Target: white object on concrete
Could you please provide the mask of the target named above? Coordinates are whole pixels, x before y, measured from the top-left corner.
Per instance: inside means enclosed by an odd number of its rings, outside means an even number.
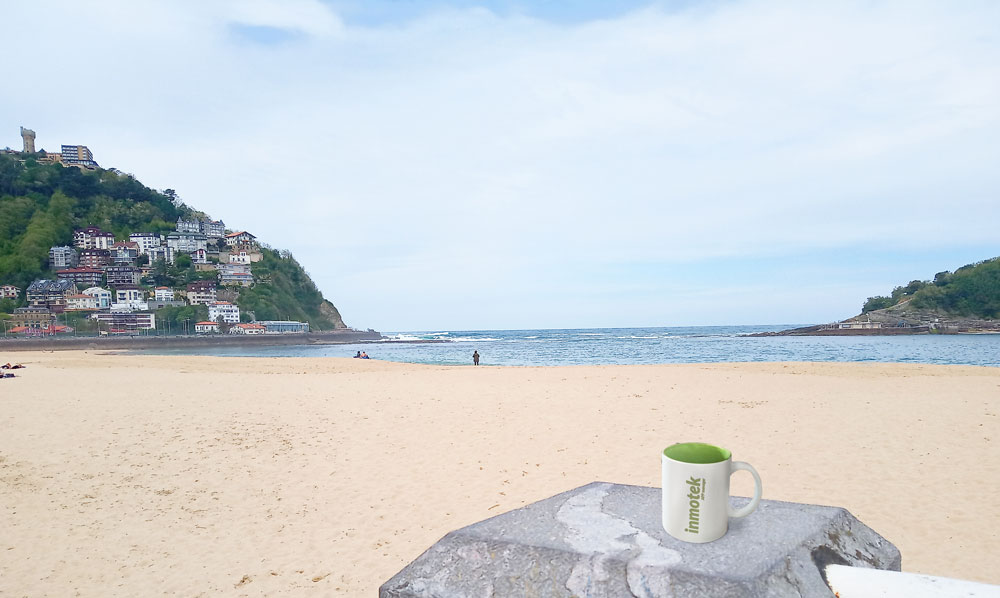
[[[1000,598],[1000,586],[955,579],[900,572],[830,564],[825,567],[826,581],[833,592],[840,598]]]

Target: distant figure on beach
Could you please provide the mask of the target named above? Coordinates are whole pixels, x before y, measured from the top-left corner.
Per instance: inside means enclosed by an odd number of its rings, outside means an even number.
[[[361,351],[358,351],[354,358],[361,358]]]
[[[367,353],[362,351],[360,359],[369,359],[369,357]]]
[[[474,365],[478,366],[479,364],[480,357],[477,350],[475,350],[472,357]]]

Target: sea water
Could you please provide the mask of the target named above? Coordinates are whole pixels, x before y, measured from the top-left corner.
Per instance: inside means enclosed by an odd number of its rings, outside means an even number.
[[[341,345],[213,347],[155,351],[159,353],[265,357],[351,357],[363,350],[373,359],[401,362],[447,365],[472,365],[472,352],[479,351],[482,365],[531,366],[785,361],[890,362],[1000,366],[1000,334],[876,336],[803,336],[753,337],[748,334],[788,329],[796,325],[763,326],[740,326],[444,331],[387,332],[383,341]]]

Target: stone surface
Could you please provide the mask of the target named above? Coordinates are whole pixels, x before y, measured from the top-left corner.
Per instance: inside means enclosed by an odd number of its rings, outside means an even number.
[[[450,533],[380,587],[379,598],[588,597],[831,597],[820,571],[828,562],[899,571],[901,554],[894,546],[841,508],[763,500],[753,515],[730,522],[729,532],[722,539],[706,544],[690,544],[671,538],[660,524],[660,489],[595,482]],[[747,498],[732,498],[735,507],[747,503]]]

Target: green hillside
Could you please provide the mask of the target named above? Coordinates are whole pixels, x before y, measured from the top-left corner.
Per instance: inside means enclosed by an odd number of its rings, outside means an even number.
[[[37,279],[56,277],[48,265],[49,249],[54,246],[72,245],[74,229],[92,226],[114,233],[116,240],[127,240],[130,232],[168,233],[174,231],[178,218],[197,218],[205,215],[179,202],[169,189],[164,193],[148,188],[132,177],[101,169],[89,171],[52,164],[40,164],[31,155],[22,163],[17,155],[0,155],[0,284],[11,284],[23,289]],[[289,253],[261,246],[262,260],[251,265],[256,282],[252,287],[233,289],[240,294],[237,303],[242,311],[251,311],[259,320],[280,319],[307,321],[313,330],[328,330],[344,326],[337,309],[324,298],[303,268]],[[180,255],[173,266],[162,262],[154,264],[152,276],[142,281],[145,286],[168,286],[179,289],[195,280],[216,277],[213,272],[196,272],[188,256]],[[23,302],[23,295],[18,302],[7,300],[0,304],[0,309],[8,312]]]
[[[936,274],[933,280],[925,281],[915,280],[904,286],[896,287],[889,296],[869,297],[862,309],[862,313],[888,308],[908,300],[910,306],[920,309],[932,310],[943,314],[986,319],[995,319],[1000,317],[1000,257],[964,266],[952,272],[947,271]]]

